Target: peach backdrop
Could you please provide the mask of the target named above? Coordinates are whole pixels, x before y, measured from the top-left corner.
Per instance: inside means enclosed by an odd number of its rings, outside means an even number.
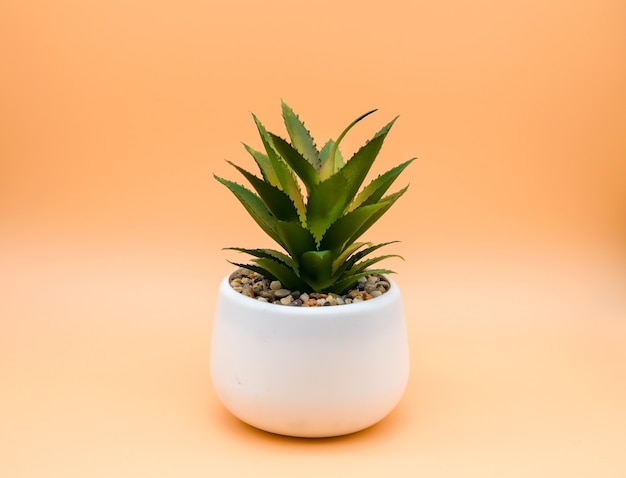
[[[626,253],[626,3],[619,1],[335,1],[58,1],[4,0],[0,8],[0,476],[258,476],[381,476],[592,476],[625,476],[626,464],[621,454],[626,438]],[[218,281],[230,268],[221,247],[270,245],[231,195],[211,178],[213,173],[237,177],[223,159],[251,166],[240,141],[258,145],[250,111],[279,132],[281,97],[300,113],[320,143],[362,112],[378,107],[380,111],[357,128],[345,148],[353,150],[394,115],[401,115],[385,146],[375,173],[416,155],[418,159],[398,182],[411,184],[408,194],[368,234],[369,240],[403,240],[396,249],[407,261],[390,263],[407,298],[407,316],[413,354],[413,375],[406,397],[391,418],[364,433],[338,440],[302,442],[257,433],[230,418],[218,404],[208,382],[207,361],[214,296]]]

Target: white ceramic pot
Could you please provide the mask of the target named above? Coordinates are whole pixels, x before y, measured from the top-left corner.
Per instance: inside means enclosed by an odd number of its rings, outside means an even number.
[[[217,395],[226,408],[241,420],[255,427],[278,434],[303,437],[325,437],[342,435],[358,431],[373,425],[390,413],[400,400],[406,387],[409,371],[408,343],[400,291],[392,279],[390,290],[381,296],[364,302],[328,307],[294,307],[271,304],[252,299],[232,290],[228,275],[220,285],[213,330],[211,352],[211,376]]]

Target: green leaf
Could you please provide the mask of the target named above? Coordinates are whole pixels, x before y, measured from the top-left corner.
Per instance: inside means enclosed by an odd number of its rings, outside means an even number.
[[[255,257],[262,258],[266,258],[276,260],[282,263],[297,273],[298,271],[298,264],[289,256],[278,251],[271,249],[252,249],[237,247],[227,247],[226,250],[234,250],[239,252],[246,253]]]
[[[345,136],[355,125],[366,117],[378,110],[374,109],[360,116],[347,126],[338,138],[331,148],[328,158],[324,163],[320,171],[320,178],[325,179],[331,176],[337,171],[336,166],[335,156],[341,142]]]
[[[391,194],[382,199],[378,204],[382,204],[383,208],[377,211],[358,228],[354,231],[353,235],[348,240],[348,245],[355,241],[381,217],[385,214],[392,205],[405,193],[408,188],[408,186],[397,192],[392,194]],[[374,205],[368,205],[366,206],[362,206],[363,208],[372,206]]]
[[[375,245],[368,243],[356,242],[346,248],[346,251],[351,251],[356,253],[349,255],[349,258],[345,259],[342,263],[337,262],[333,264],[334,272],[338,274],[342,274],[346,271],[351,269],[357,261],[368,255],[374,251],[384,246],[399,241],[391,241],[389,242],[383,243]],[[365,249],[358,252],[356,251],[362,247],[355,248],[356,244],[366,245],[370,246]]]
[[[274,277],[270,272],[263,268],[257,265],[251,264],[247,264],[235,262],[228,260],[229,263],[235,266],[247,269],[256,272],[260,274],[266,278],[270,279],[274,279]]]
[[[362,205],[372,204],[379,201],[384,194],[406,167],[417,158],[413,158],[395,167],[383,174],[379,176],[367,185],[349,206],[347,211],[351,211]]]
[[[325,292],[334,281],[332,275],[332,253],[328,250],[322,251],[309,251],[304,253],[301,258],[300,276],[317,292]]]
[[[331,138],[323,147],[319,154],[322,165],[327,161],[334,146],[336,144]],[[335,159],[335,163],[332,168],[334,172],[338,171],[343,167],[344,163],[342,155],[339,149],[335,149],[334,157]]]
[[[243,143],[244,147],[253,158],[257,164],[262,175],[264,179],[272,185],[283,189],[277,175],[267,155],[250,147],[247,144]]]
[[[302,180],[306,187],[309,193],[319,181],[319,177],[316,169],[291,145],[283,139],[271,133],[269,133],[275,148],[282,158]]]
[[[282,283],[283,287],[293,290],[306,290],[308,287],[306,282],[302,280],[294,270],[280,262],[269,258],[258,258],[253,261],[269,272],[271,276],[277,279]]]
[[[224,185],[234,194],[257,224],[261,227],[263,231],[275,241],[284,247],[281,238],[275,229],[278,223],[276,219],[271,213],[263,201],[251,191],[236,183],[219,177],[214,175],[215,179]]]
[[[293,146],[317,171],[321,167],[319,155],[313,139],[310,133],[306,128],[303,123],[290,107],[282,100],[282,113],[285,125]]]
[[[345,164],[341,171],[346,176],[348,183],[348,194],[350,198],[355,197],[365,178],[378,154],[387,135],[397,118],[396,118],[383,127],[375,136],[356,152],[352,158]]]
[[[407,189],[407,186],[404,189],[394,194],[388,196],[378,203],[362,206],[346,214],[333,223],[325,235],[320,244],[321,249],[341,250],[353,243],[383,215]]]
[[[301,255],[308,251],[316,250],[316,244],[315,240],[309,231],[305,229],[298,222],[277,221],[275,227],[280,239],[279,243],[289,254],[296,262],[299,262]]]
[[[341,170],[339,172],[322,182],[318,184],[310,191],[310,195],[307,204],[307,227],[312,233],[317,243],[319,244],[324,234],[328,229],[343,213],[347,205],[352,198],[348,196],[347,187],[347,182]]]
[[[232,162],[226,161],[238,170],[250,183],[274,216],[278,219],[287,221],[298,220],[298,213],[290,197],[277,187],[260,179]]]
[[[362,261],[354,265],[347,273],[351,275],[355,273],[359,273],[365,271],[367,267],[372,265],[383,260],[393,257],[397,257],[404,260],[402,256],[395,254],[391,254],[387,255],[379,256]]]
[[[333,223],[324,236],[320,244],[320,248],[340,251],[351,245],[355,241],[348,241],[359,228],[364,224],[371,220],[374,215],[385,208],[385,204],[378,203],[373,205],[363,206],[343,216]]]
[[[253,118],[265,149],[271,167],[279,181],[280,187],[291,199],[299,213],[301,222],[305,222],[306,208],[303,197],[296,179],[287,165],[273,147],[273,143],[270,135],[257,117],[253,114]]]
[[[351,256],[346,262],[348,269],[352,267],[356,262],[370,254],[375,251],[387,245],[399,242],[400,241],[390,241],[388,242],[381,243],[373,245],[369,242],[369,247]]]
[[[349,257],[353,254],[359,249],[367,245],[371,245],[371,243],[365,242],[355,242],[347,247],[347,248],[340,253],[333,262],[332,267],[333,274],[337,273],[342,266],[346,263]]]

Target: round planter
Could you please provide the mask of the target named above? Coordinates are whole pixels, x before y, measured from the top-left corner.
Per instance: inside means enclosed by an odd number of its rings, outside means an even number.
[[[271,304],[252,299],[232,290],[228,275],[220,284],[213,330],[211,352],[211,376],[216,393],[225,407],[238,418],[255,427],[278,434],[302,437],[328,437],[352,433],[373,425],[390,413],[402,397],[408,380],[409,366],[408,344],[400,290],[391,279],[389,291],[377,298],[357,303],[326,307],[294,307]]]

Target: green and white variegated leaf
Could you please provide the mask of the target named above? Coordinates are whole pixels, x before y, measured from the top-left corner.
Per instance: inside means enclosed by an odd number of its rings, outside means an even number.
[[[318,151],[311,135],[304,125],[304,124],[289,106],[283,100],[282,105],[282,113],[285,125],[293,147],[318,171],[321,165]]]

